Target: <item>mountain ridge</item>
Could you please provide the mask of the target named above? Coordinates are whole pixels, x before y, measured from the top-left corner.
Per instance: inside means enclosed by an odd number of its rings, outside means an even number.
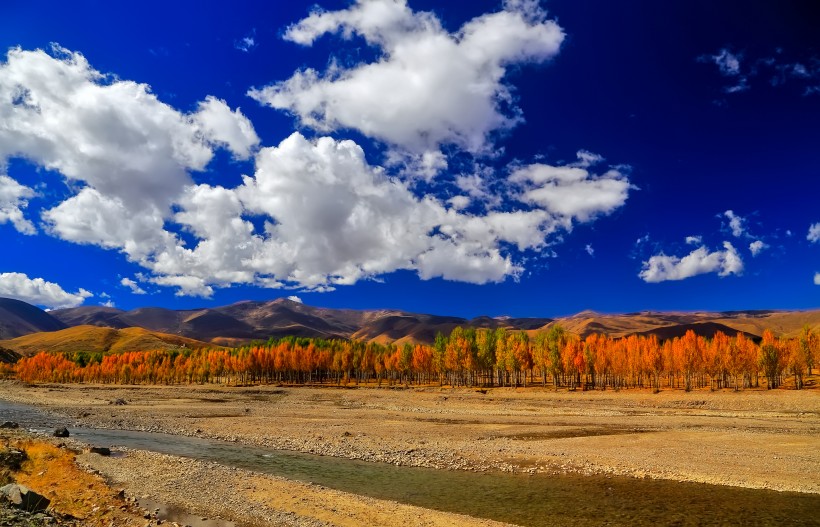
[[[394,309],[359,310],[316,307],[287,299],[281,298],[268,301],[243,301],[223,306],[180,310],[157,307],[142,307],[127,311],[104,306],[85,306],[55,310],[48,313],[17,300],[0,299],[0,328],[13,326],[17,335],[2,337],[8,339],[42,331],[52,331],[79,326],[92,326],[119,329],[138,327],[153,332],[184,337],[218,345],[234,345],[252,341],[289,336],[323,338],[356,339],[384,343],[433,342],[437,332],[448,333],[457,326],[481,328],[503,328],[533,332],[560,324],[569,331],[584,337],[592,333],[602,333],[617,338],[633,334],[656,334],[661,340],[691,329],[710,337],[718,330],[730,333],[740,332],[757,339],[766,328],[779,335],[794,337],[805,325],[820,331],[820,310],[793,311],[781,310],[742,310],[718,312],[692,311],[643,311],[621,314],[608,314],[587,310],[573,315],[556,318],[527,318],[478,316],[473,318],[415,313]],[[3,305],[14,307],[3,311]]]

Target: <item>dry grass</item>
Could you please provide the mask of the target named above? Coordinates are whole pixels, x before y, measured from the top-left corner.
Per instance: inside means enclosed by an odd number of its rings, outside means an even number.
[[[137,511],[129,509],[124,500],[116,491],[110,488],[100,476],[89,473],[77,466],[75,453],[67,448],[60,448],[47,442],[28,439],[17,439],[10,442],[12,447],[24,451],[28,458],[14,475],[16,482],[26,486],[51,500],[51,509],[64,515],[68,515],[81,519],[84,525],[91,527],[107,527],[111,525],[141,525]]]
[[[119,353],[150,350],[165,350],[183,346],[194,348],[212,346],[203,342],[174,335],[150,331],[142,328],[133,327],[119,330],[115,329],[84,325],[58,331],[36,333],[5,341],[0,341],[0,345],[26,356],[33,355],[41,351],[73,353],[79,351],[94,353]]]

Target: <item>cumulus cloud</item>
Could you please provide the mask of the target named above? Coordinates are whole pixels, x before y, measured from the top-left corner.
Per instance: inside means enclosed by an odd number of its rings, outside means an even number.
[[[69,241],[120,249],[132,260],[149,267],[157,254],[170,251],[179,244],[177,237],[162,228],[172,213],[172,206],[192,183],[190,173],[204,169],[213,156],[214,148],[224,145],[239,159],[249,158],[259,141],[250,123],[238,110],[232,112],[222,100],[207,97],[193,113],[185,114],[158,100],[146,85],[103,74],[92,68],[82,55],[54,45],[51,55],[42,50],[28,51],[16,47],[8,51],[6,62],[0,66],[0,163],[12,157],[22,157],[39,166],[59,172],[79,191],[41,215],[50,234]],[[21,218],[19,210],[31,192],[5,176],[1,183],[0,216],[24,231],[33,231],[33,226]]]
[[[274,108],[286,110],[297,116],[302,125],[323,132],[345,129],[355,129],[370,137],[419,155],[437,151],[441,145],[453,145],[473,153],[490,151],[489,134],[511,129],[523,119],[505,79],[508,67],[520,64],[544,62],[557,54],[564,37],[563,30],[532,0],[508,0],[501,11],[480,16],[469,21],[455,33],[447,32],[433,13],[415,12],[402,0],[360,0],[348,8],[337,11],[316,11],[286,31],[284,38],[307,47],[326,33],[339,33],[345,40],[357,36],[381,50],[378,60],[346,68],[333,61],[324,75],[312,69],[299,70],[290,79],[248,92],[251,97]]]
[[[222,101],[209,96],[187,115],[159,101],[145,85],[103,75],[92,68],[82,55],[57,48],[54,57],[42,51],[10,50],[6,64],[0,64],[0,160],[22,156],[37,165],[61,172],[72,183],[72,195],[40,213],[47,232],[64,240],[116,250],[146,270],[139,282],[177,288],[177,294],[211,297],[215,288],[246,284],[269,288],[294,287],[323,291],[398,270],[413,270],[423,279],[439,277],[482,284],[521,275],[524,259],[513,250],[545,252],[576,224],[590,222],[622,207],[631,187],[623,168],[592,170],[604,158],[583,150],[572,165],[521,164],[493,175],[492,188],[485,169],[455,181],[465,194],[446,200],[418,190],[409,179],[367,162],[363,149],[353,141],[321,137],[309,139],[296,132],[276,146],[261,148],[249,120]],[[509,2],[504,11],[472,20],[455,36],[441,30],[433,15],[413,13],[398,5],[399,20],[421,24],[418,35],[444,40],[464,53],[479,50],[496,58],[484,63],[494,67],[544,53],[537,36],[560,30],[531,2]],[[254,158],[254,172],[233,188],[195,182],[192,175],[205,168],[219,146],[229,149],[237,159]],[[447,161],[435,152],[418,158],[433,172]],[[501,71],[488,97],[494,101],[504,89]],[[497,46],[467,44],[471,39],[486,38],[498,36]],[[394,4],[377,1],[352,7],[350,13],[382,4],[392,10]],[[399,29],[382,30],[380,21],[373,34],[387,35],[387,43]],[[119,283],[137,293],[143,289],[127,277]],[[352,22],[351,31],[362,32],[365,22]],[[500,190],[504,205],[489,197]],[[473,210],[474,199],[485,207],[480,213]],[[17,189],[21,200],[30,195]]]
[[[446,201],[453,209],[457,210],[461,210],[467,208],[470,204],[471,201],[469,197],[462,195],[456,195]]]
[[[810,225],[807,237],[808,241],[817,243],[820,242],[820,222]]]
[[[299,303],[303,303],[302,299],[299,297],[295,295],[292,295],[287,297],[288,300]]]
[[[30,278],[24,273],[9,272],[0,274],[0,297],[11,298],[52,309],[75,307],[82,304],[85,299],[94,295],[81,287],[76,293],[69,293],[56,283],[48,282],[41,278]]]
[[[13,179],[0,173],[0,224],[7,223],[11,223],[17,231],[23,234],[32,235],[36,233],[36,229],[32,223],[24,217],[23,210],[28,204],[28,199],[35,196],[35,192],[30,188],[22,185]]]
[[[687,236],[685,239],[686,244],[691,245],[701,245],[702,243],[702,236],[698,235],[694,235],[692,236]]]
[[[819,272],[815,274],[814,279],[814,284],[816,285],[820,285],[820,272]]]
[[[734,213],[733,210],[726,210],[722,216],[726,218],[728,228],[734,237],[740,237],[746,235],[746,219]]]
[[[122,278],[120,283],[131,290],[133,294],[142,295],[146,294],[146,291],[140,287],[138,283],[132,279],[126,277]]]
[[[178,287],[180,294],[211,296],[214,288],[240,283],[271,287],[292,286],[323,290],[402,269],[416,271],[423,280],[436,277],[478,283],[497,282],[524,271],[504,247],[511,244],[520,250],[545,250],[557,233],[571,230],[574,224],[587,222],[622,205],[630,188],[625,176],[614,170],[597,175],[575,167],[571,178],[540,177],[542,170],[561,170],[545,165],[518,167],[506,178],[515,210],[491,211],[479,215],[463,212],[464,199],[446,203],[431,195],[417,196],[406,183],[389,176],[383,168],[369,164],[360,145],[327,137],[310,140],[296,132],[275,147],[261,148],[256,157],[256,171],[234,189],[202,184],[188,186],[175,204],[178,211],[172,219],[192,236],[196,243],[186,246],[147,214],[120,223],[121,232],[117,237],[97,239],[95,243],[124,250],[155,275],[148,280],[159,285]],[[125,246],[119,239],[146,239],[139,247],[152,247],[147,254]],[[562,203],[572,193],[560,194],[573,186],[584,198]],[[554,188],[555,196],[539,196],[538,189]],[[594,199],[595,187],[608,194],[606,199]],[[101,216],[117,217],[120,213],[115,202],[112,211]],[[95,215],[105,210],[105,202],[94,204]],[[257,217],[262,228],[255,228],[251,218]],[[80,240],[79,228],[73,238]]]
[[[594,175],[585,168],[570,166],[554,166],[543,164],[534,164],[517,169],[510,177],[511,182],[524,184],[525,188],[521,196],[522,201],[540,206],[568,225],[572,218],[583,222],[588,221],[597,215],[610,213],[624,204],[631,186],[626,175],[613,167],[601,175]]]
[[[724,277],[731,274],[738,275],[743,271],[743,261],[734,246],[726,240],[723,244],[724,249],[711,252],[704,246],[699,247],[683,257],[661,254],[650,257],[648,261],[644,261],[639,277],[649,283],[656,283],[671,280],[683,280],[697,275],[716,272],[719,276]]]
[[[749,250],[751,251],[752,255],[756,257],[760,253],[765,249],[769,248],[769,245],[765,243],[760,240],[754,240],[749,246]]]
[[[193,114],[192,118],[202,134],[212,145],[221,145],[229,149],[239,159],[247,159],[260,141],[250,121],[237,109],[232,111],[225,101],[209,96],[205,100],[199,103],[198,111]]]
[[[115,78],[99,72],[91,67],[84,56],[54,45],[51,55],[42,50],[29,51],[16,48],[9,49],[6,62],[0,64],[0,160],[22,156],[35,164],[60,173],[68,179],[98,193],[96,198],[118,203],[133,215],[148,207],[163,215],[183,188],[191,183],[189,172],[203,170],[213,156],[213,147],[224,144],[239,158],[247,157],[257,139],[248,120],[239,111],[231,112],[222,100],[207,98],[193,114],[184,114],[159,101],[147,85]],[[51,217],[52,224],[68,217],[58,213],[76,212],[69,205]],[[108,231],[98,234],[98,238],[111,237]],[[83,200],[96,199],[90,193]],[[55,233],[64,230],[55,225]]]
[[[214,154],[208,136],[214,136],[225,142],[233,131],[220,132],[217,128],[229,119],[219,120],[221,102],[211,99],[202,105],[200,114],[186,115],[159,101],[147,85],[123,80],[115,80],[93,69],[82,55],[55,46],[51,55],[41,50],[29,51],[14,48],[9,50],[6,63],[0,63],[0,118],[4,124],[0,131],[0,158],[19,156],[62,174],[69,179],[85,183],[106,195],[134,202],[165,204],[177,194],[180,188],[191,182],[187,170],[202,170]]]
[[[368,164],[360,147],[352,141],[338,141],[325,137],[311,142],[296,132],[277,147],[263,149],[257,158],[257,170],[253,178],[247,178],[236,193],[250,213],[263,215],[272,219],[266,226],[266,239],[248,252],[246,262],[260,273],[267,272],[286,281],[309,287],[331,284],[349,284],[363,278],[399,269],[417,269],[423,277],[443,276],[482,283],[501,280],[512,267],[508,257],[501,257],[496,231],[487,221],[462,215],[445,207],[431,195],[419,199],[400,181],[387,177],[382,169]],[[465,228],[471,218],[483,224]],[[468,270],[462,276],[450,266]],[[464,259],[484,262],[480,265],[460,261]]]
[[[591,244],[587,244],[585,247],[585,250],[589,256],[594,256],[594,249]]]

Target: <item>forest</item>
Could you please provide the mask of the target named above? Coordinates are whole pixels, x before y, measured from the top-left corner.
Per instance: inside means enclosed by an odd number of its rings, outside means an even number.
[[[449,336],[438,334],[433,345],[405,343],[401,345],[354,341],[299,338],[291,337],[234,348],[181,349],[169,351],[145,351],[116,354],[64,353],[39,353],[10,365],[0,365],[0,376],[17,378],[26,382],[133,384],[220,384],[233,385],[266,384],[371,385],[380,386],[443,385],[455,387],[523,387],[536,385],[573,390],[608,389],[733,389],[790,387],[802,390],[813,370],[820,346],[820,335],[806,326],[796,338],[778,338],[767,329],[758,343],[739,332],[734,338],[719,332],[709,339],[689,331],[682,337],[661,341],[655,336],[632,336],[616,338],[593,334],[582,339],[555,325],[549,330],[531,334],[521,331],[454,328]]]

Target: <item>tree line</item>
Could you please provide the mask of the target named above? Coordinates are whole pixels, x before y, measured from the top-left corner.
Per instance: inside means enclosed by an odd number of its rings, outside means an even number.
[[[731,337],[719,332],[709,339],[688,330],[684,336],[661,341],[654,335],[617,338],[594,334],[581,338],[556,325],[547,331],[531,333],[504,329],[455,328],[448,337],[439,332],[433,345],[405,343],[401,345],[354,341],[314,339],[292,337],[230,349],[216,348],[132,352],[119,354],[61,353],[41,353],[0,368],[0,375],[15,377],[26,382],[149,384],[213,383],[230,385],[263,383],[310,384],[442,385],[476,387],[541,385],[569,389],[684,388],[741,389],[762,386],[775,389],[791,378],[795,388],[802,389],[806,375],[811,375],[820,346],[820,335],[807,327],[795,338],[777,338],[767,329],[758,343],[740,333]]]

